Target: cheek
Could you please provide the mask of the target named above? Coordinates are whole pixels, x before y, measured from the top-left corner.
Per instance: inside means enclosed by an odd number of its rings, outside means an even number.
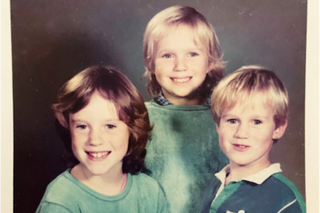
[[[164,66],[165,68],[165,63],[159,60],[156,60],[155,63],[155,73],[161,73],[163,69]]]
[[[226,141],[224,137],[222,137],[224,136],[220,134],[219,137],[219,144],[221,148],[221,149],[225,149],[226,145],[225,147],[226,144]]]
[[[85,140],[85,134],[73,133],[75,132],[71,133],[71,140],[73,145],[77,145],[83,141]]]
[[[118,142],[115,148],[118,150],[120,150],[124,152],[127,152],[129,144],[129,133],[127,132],[126,134],[122,134],[117,140]]]
[[[78,153],[79,147],[79,146],[75,140],[73,139],[72,138],[71,147],[72,151],[74,155],[78,160],[79,158],[79,154],[78,156],[79,151]]]
[[[199,74],[200,72],[202,76],[203,75],[207,74],[210,69],[209,64],[207,61],[207,59],[202,59],[200,62],[200,59],[197,63],[193,63],[194,66],[197,67]]]
[[[155,73],[154,73],[158,81],[159,77],[161,80],[161,78],[165,73],[165,68],[164,70],[163,66],[157,66],[155,69]]]

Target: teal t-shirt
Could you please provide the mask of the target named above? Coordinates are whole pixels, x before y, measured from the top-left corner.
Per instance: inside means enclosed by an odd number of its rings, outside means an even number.
[[[151,176],[158,181],[164,191],[170,206],[170,212],[175,213],[199,212],[201,209],[202,197],[205,190],[206,186],[214,176],[214,174],[222,169],[229,161],[219,148],[219,141],[214,122],[211,116],[210,107],[197,105],[193,106],[168,105],[162,106],[152,101],[146,104],[148,111],[151,124],[155,124],[152,133],[152,140],[147,146],[147,153],[145,161],[146,166],[151,172]]]
[[[168,213],[167,202],[161,189],[156,181],[144,174],[130,175],[128,173],[126,186],[120,194],[113,196],[109,196],[101,194],[91,189],[76,179],[69,173],[70,169],[69,169],[61,174],[49,184],[43,197],[37,209],[36,213],[87,213],[91,212],[96,213],[115,213],[119,212],[146,213]]]

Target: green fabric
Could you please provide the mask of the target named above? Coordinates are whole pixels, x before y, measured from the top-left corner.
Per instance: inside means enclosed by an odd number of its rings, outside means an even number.
[[[231,182],[226,185],[221,193],[218,197],[220,199],[216,199],[214,203],[210,206],[210,213],[214,213],[217,212],[218,208],[236,191],[240,187],[241,183],[242,182]]]
[[[78,213],[82,212],[85,213],[89,212],[100,213],[104,213],[108,212],[113,213],[119,212],[146,213],[163,213],[168,212],[167,202],[161,189],[156,181],[144,174],[132,175],[128,174],[125,188],[120,194],[113,196],[109,196],[103,195],[91,189],[76,179],[70,174],[68,169],[49,184],[38,208],[36,212],[39,213],[52,213],[56,212],[63,213]]]
[[[153,102],[146,103],[151,123],[155,125],[152,134],[152,140],[147,146],[147,155],[145,161],[146,166],[151,172],[151,176],[159,182],[163,189],[170,205],[170,212],[175,213],[199,212],[201,207],[202,199],[205,188],[216,172],[220,171],[228,162],[226,156],[220,151],[218,140],[218,135],[215,128],[215,124],[211,116],[210,107],[197,105],[195,106],[185,106],[173,105],[161,106]]]
[[[214,186],[216,189],[207,189],[204,198],[205,201],[201,213],[219,213],[244,211],[246,213],[257,213],[255,212],[264,213],[306,213],[306,207],[302,197],[295,185],[280,173],[275,173],[265,180],[262,184],[258,184],[245,180],[233,181],[227,184],[222,191],[212,203],[213,198],[221,184],[220,180],[215,177],[209,185],[210,186]]]
[[[278,173],[273,176],[278,179],[284,183],[294,194],[299,204],[300,208],[301,208],[303,213],[307,212],[306,211],[306,206],[302,196],[297,188],[294,183],[293,183],[284,176],[282,174]]]

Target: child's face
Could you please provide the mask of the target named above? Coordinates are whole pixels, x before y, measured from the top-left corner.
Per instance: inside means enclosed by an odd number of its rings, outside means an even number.
[[[91,97],[88,105],[81,110],[74,114],[70,114],[69,119],[73,153],[80,163],[87,177],[94,175],[105,175],[118,173],[122,172],[122,160],[128,149],[128,143],[130,134],[127,126],[124,122],[120,121],[114,104],[104,98],[96,91]]]
[[[187,105],[183,103],[189,100],[188,95],[197,89],[203,82],[209,69],[209,64],[206,49],[200,42],[196,45],[194,41],[194,33],[191,27],[184,25],[180,25],[175,28],[170,28],[166,30],[166,35],[159,40],[155,60],[155,74],[157,81],[162,88],[165,97],[173,104]]]
[[[263,169],[270,165],[269,154],[273,144],[273,139],[279,139],[283,134],[286,127],[281,126],[276,129],[274,121],[274,110],[265,104],[263,94],[255,94],[248,103],[237,103],[232,109],[223,111],[220,118],[220,126],[217,126],[217,130],[219,135],[219,140],[220,146],[223,151],[230,160],[230,166],[235,167],[242,166],[253,167],[257,169]]]

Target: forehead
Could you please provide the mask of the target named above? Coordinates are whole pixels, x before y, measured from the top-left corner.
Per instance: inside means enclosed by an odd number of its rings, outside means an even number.
[[[166,25],[157,38],[156,41],[158,44],[163,44],[164,41],[169,42],[175,40],[181,41],[181,43],[188,42],[191,40],[193,44],[197,46],[205,49],[206,47],[205,42],[200,37],[197,27],[195,27],[185,24],[180,24],[176,25]]]
[[[269,114],[273,116],[275,114],[275,110],[273,102],[270,101],[270,99],[265,93],[259,92],[260,93],[250,94],[252,95],[238,94],[238,95],[234,97],[234,99],[229,102],[225,101],[221,109],[223,114],[230,112],[230,111],[242,113],[247,112],[253,112],[257,113]]]
[[[86,118],[91,118],[96,117],[94,118],[112,119],[118,119],[118,111],[114,103],[106,98],[106,97],[102,96],[100,92],[96,91],[91,95],[91,96],[87,105],[77,112],[73,114],[72,115],[73,118],[81,117]]]

